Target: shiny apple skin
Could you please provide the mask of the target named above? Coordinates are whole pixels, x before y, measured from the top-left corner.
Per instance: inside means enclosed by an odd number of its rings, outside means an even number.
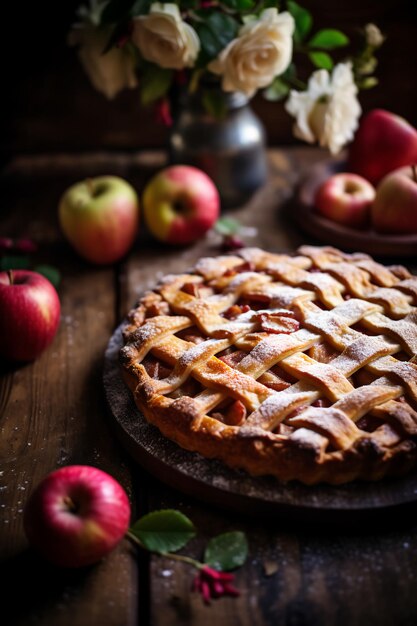
[[[371,218],[373,226],[377,232],[385,234],[399,234],[401,235],[417,233],[417,180],[415,179],[412,167],[405,167],[393,172],[385,177],[380,183],[377,188],[376,197],[371,210]]]
[[[387,174],[397,169],[417,162],[417,130],[403,118],[389,111],[382,109],[373,109],[362,118],[353,140],[348,150],[348,169],[353,172],[362,176],[375,185]]]
[[[148,182],[143,195],[143,206],[145,219],[150,230],[157,239],[166,243],[183,245],[191,243],[201,238],[214,224],[219,216],[220,210],[220,199],[218,191],[212,180],[203,172],[195,167],[183,165],[175,165],[162,170]]]
[[[317,212],[329,219],[335,222],[357,229],[364,229],[369,225],[370,213],[370,208],[375,196],[375,189],[369,182],[362,177],[351,173],[339,173],[328,177],[319,187],[315,196],[315,204]]]
[[[126,493],[122,487],[112,476],[95,467],[83,465],[73,465],[61,468],[47,475],[32,493],[24,510],[24,529],[29,542],[45,559],[58,566],[74,568],[90,565],[98,561],[114,549],[124,536],[129,526],[130,514],[130,504]]]
[[[107,265],[120,261],[132,247],[138,232],[140,213],[138,197],[133,187],[124,179],[114,176],[101,176],[76,183],[67,189],[62,196],[59,203],[59,219],[61,230],[68,241],[81,257],[96,265]]]
[[[57,292],[49,280],[39,273],[27,270],[11,270],[0,272],[0,356],[8,361],[22,362],[35,360],[51,344],[57,332],[60,320],[60,302]]]

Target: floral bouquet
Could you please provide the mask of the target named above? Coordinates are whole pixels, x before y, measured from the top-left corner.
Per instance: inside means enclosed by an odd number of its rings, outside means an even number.
[[[94,87],[110,99],[124,88],[139,88],[142,105],[155,105],[159,118],[167,123],[171,122],[170,105],[173,92],[178,85],[195,93],[208,77],[218,80],[223,92],[241,92],[250,98],[260,90],[268,100],[285,101],[285,109],[295,118],[294,136],[311,143],[317,142],[335,154],[354,136],[361,110],[357,97],[358,89],[372,87],[378,82],[373,75],[376,65],[375,51],[382,45],[383,37],[375,25],[369,24],[363,29],[360,46],[355,54],[335,64],[334,54],[349,43],[348,37],[338,29],[324,29],[314,32],[311,13],[293,1],[279,2],[271,0],[179,0],[175,3],[154,3],[149,0],[90,0],[90,4],[79,8],[77,22],[69,33],[70,44],[78,46],[79,57]],[[214,90],[207,90],[203,97],[204,106],[214,116],[223,116],[222,105]],[[306,67],[303,57],[311,64],[311,75],[302,78],[297,64]]]

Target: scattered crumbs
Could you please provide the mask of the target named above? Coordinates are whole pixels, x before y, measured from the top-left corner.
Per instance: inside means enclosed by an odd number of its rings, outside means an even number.
[[[27,446],[31,446],[32,445],[31,442],[27,442]]]
[[[277,561],[276,561],[268,559],[263,561],[263,563],[264,573],[266,577],[273,576],[278,571],[279,567]]]
[[[408,542],[404,542],[403,545],[403,547],[407,549],[408,547],[409,549],[410,545]]]
[[[4,472],[4,470],[2,471],[0,471],[0,476],[3,476]]]
[[[173,572],[172,570],[166,569],[161,571],[161,576],[167,578],[172,576]]]

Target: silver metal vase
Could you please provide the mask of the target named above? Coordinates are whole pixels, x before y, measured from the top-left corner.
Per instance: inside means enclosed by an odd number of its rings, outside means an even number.
[[[224,93],[217,84],[201,87],[196,94],[182,93],[179,99],[169,142],[171,163],[193,165],[207,173],[215,183],[219,191],[223,207],[237,207],[249,199],[257,189],[265,183],[267,175],[265,133],[262,123],[252,110],[247,97],[241,93]],[[204,104],[205,89],[217,89],[216,97],[223,99],[222,106],[224,113],[220,119],[209,114]]]

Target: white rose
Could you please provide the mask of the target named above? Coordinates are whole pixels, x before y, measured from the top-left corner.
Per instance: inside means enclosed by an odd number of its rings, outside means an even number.
[[[103,51],[109,39],[111,31],[107,29],[101,29],[88,25],[75,26],[69,35],[69,44],[79,46],[78,53],[80,61],[94,88],[105,95],[109,99],[113,99],[123,88],[134,88],[138,85],[135,71],[135,65],[133,57],[127,49],[113,48],[103,55]]]
[[[230,42],[226,48],[222,51],[216,60],[209,64],[209,69],[214,73],[222,76],[222,88],[226,91],[241,91],[251,97],[259,88],[267,87],[275,77],[283,73],[290,63],[292,56],[292,36],[294,29],[294,21],[291,15],[287,12],[279,14],[276,8],[270,8],[263,11],[259,18],[246,24],[240,29],[238,37]]]
[[[131,40],[138,47],[143,57],[163,68],[181,69],[193,66],[200,50],[200,42],[194,29],[188,24],[182,20],[177,5],[170,3],[166,4],[154,3],[151,7],[148,15],[135,18]]]
[[[331,77],[327,70],[319,70],[314,72],[309,79],[307,90],[302,92],[291,91],[286,104],[286,110],[297,119],[294,128],[294,135],[299,138],[310,143],[319,142],[320,146],[329,148],[332,154],[336,154],[349,140],[353,139],[361,112],[361,108],[357,99],[357,87],[355,83],[350,63],[340,63],[334,67]]]

